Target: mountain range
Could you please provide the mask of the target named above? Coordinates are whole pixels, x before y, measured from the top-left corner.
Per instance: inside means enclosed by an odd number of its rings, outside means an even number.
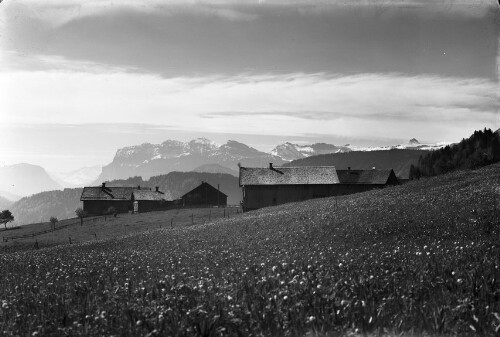
[[[175,171],[180,172],[191,172],[225,173],[238,176],[238,165],[260,167],[266,166],[271,162],[276,165],[283,165],[298,160],[336,153],[354,153],[349,157],[363,158],[363,155],[354,155],[358,152],[386,151],[393,149],[401,149],[424,150],[440,148],[445,144],[421,144],[416,139],[412,139],[406,144],[397,145],[388,147],[358,147],[348,144],[340,146],[323,143],[318,143],[307,145],[301,145],[288,142],[277,146],[268,153],[261,151],[231,139],[221,146],[205,138],[199,138],[188,142],[182,142],[174,140],[168,140],[160,144],[145,144],[118,149],[111,163],[103,167],[98,166],[86,167],[69,172],[48,172],[42,167],[29,164],[19,164],[0,167],[0,196],[10,201],[16,201],[22,197],[45,191],[58,190],[99,184],[103,182],[118,179],[126,179],[130,177],[139,176],[145,179]],[[372,159],[364,163],[362,159],[356,159],[355,164],[367,164],[362,167],[355,165],[350,166],[361,168],[372,163]],[[391,154],[387,153],[389,157],[384,160],[384,166],[391,166]],[[407,163],[401,171],[406,172]],[[374,156],[366,154],[370,159]]]
[[[51,178],[45,170],[45,169],[39,166],[23,163],[18,164],[0,167],[0,191],[4,192],[1,196],[10,200],[14,201],[9,198],[26,196],[44,191],[55,190],[61,190],[63,187]]]
[[[408,143],[391,146],[375,147],[365,147],[355,146],[348,144],[339,146],[323,143],[317,143],[309,145],[304,145],[294,144],[289,142],[279,145],[272,150],[271,154],[277,156],[286,161],[292,161],[309,157],[335,153],[341,153],[357,151],[367,152],[370,151],[383,151],[395,149],[427,150],[433,150],[441,148],[450,143],[427,144],[423,144],[413,137]]]
[[[249,167],[261,167],[266,166],[271,162],[276,165],[282,165],[292,161],[319,155],[357,151],[378,151],[396,149],[404,149],[427,150],[440,148],[447,144],[421,144],[416,139],[412,139],[406,144],[383,147],[356,147],[349,144],[338,146],[332,144],[318,143],[307,145],[301,145],[288,142],[277,146],[269,153],[263,152],[242,143],[232,140],[220,145],[205,138],[199,138],[188,142],[183,142],[172,140],[168,140],[160,144],[153,144],[147,143],[137,146],[126,147],[118,150],[112,162],[102,168],[102,172],[94,183],[98,184],[105,181],[115,179],[123,179],[134,176],[140,176],[147,179],[153,176],[174,171],[186,172],[191,171],[221,173],[237,174],[238,164]]]
[[[79,169],[67,172],[56,172],[48,171],[49,176],[62,186],[66,188],[77,187],[82,187],[89,184],[95,180],[99,176],[102,171],[102,166],[98,165],[97,166],[85,167],[79,168]]]
[[[160,144],[153,144],[147,143],[137,146],[126,147],[118,150],[111,163],[103,167],[102,172],[95,183],[99,183],[113,179],[122,179],[134,176],[140,176],[147,179],[153,176],[175,171],[186,172],[194,170],[203,165],[210,164],[216,164],[236,171],[238,163],[245,166],[263,166],[270,162],[283,165],[286,161],[275,155],[263,152],[239,142],[231,140],[220,146],[205,138],[199,138],[188,142],[183,142],[172,140],[168,140]]]
[[[267,166],[270,161],[277,165],[296,166],[316,166],[333,165],[341,170],[350,167],[358,169],[383,168],[393,168],[397,175],[404,178],[408,177],[409,166],[418,162],[418,158],[431,150],[443,147],[446,144],[422,144],[413,138],[406,144],[387,147],[356,147],[348,144],[340,146],[322,143],[303,145],[288,143],[277,146],[269,153],[262,152],[236,141],[230,141],[220,146],[206,139],[202,138],[187,143],[168,141],[158,145],[146,144],[119,149],[112,163],[103,168],[97,167],[85,168],[64,174],[47,173],[42,167],[28,164],[22,164],[0,167],[0,208],[9,208],[13,213],[18,224],[31,222],[46,221],[51,215],[61,219],[74,216],[74,209],[81,206],[80,197],[82,188],[67,188],[62,190],[65,183],[86,184],[99,175],[96,184],[107,175],[109,184],[117,186],[159,186],[161,190],[176,198],[196,186],[202,181],[206,181],[216,186],[220,183],[221,190],[228,195],[229,204],[237,204],[241,198],[241,192],[239,188],[237,167],[239,162],[245,166]],[[119,180],[112,173],[116,172],[126,177]],[[174,172],[188,169],[193,172]],[[495,131],[500,134],[500,130]]]

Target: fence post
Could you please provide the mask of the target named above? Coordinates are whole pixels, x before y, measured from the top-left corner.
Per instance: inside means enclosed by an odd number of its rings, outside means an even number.
[[[173,218],[171,218],[171,228],[173,228]]]
[[[211,210],[210,208],[209,215],[209,221],[211,221]]]
[[[72,244],[72,241],[70,236],[69,239],[69,244]]]
[[[225,213],[225,207],[224,210],[222,211],[224,211],[223,216],[225,219],[226,213],[225,215],[226,211]]]
[[[96,233],[95,232],[94,234],[96,241],[97,239]]]
[[[194,225],[194,214],[191,215],[192,221],[192,225]]]

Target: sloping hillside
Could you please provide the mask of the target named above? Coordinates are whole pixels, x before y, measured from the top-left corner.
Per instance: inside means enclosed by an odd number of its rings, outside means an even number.
[[[198,167],[192,170],[192,172],[196,172],[215,173],[223,173],[232,175],[238,177],[239,173],[238,171],[234,170],[231,169],[218,164],[206,164]]]
[[[340,335],[381,334],[402,335],[496,335],[500,321],[499,281],[500,225],[498,198],[500,191],[500,164],[477,170],[460,172],[413,182],[400,186],[342,197],[320,199],[268,208],[198,226],[175,229],[161,229],[113,240],[41,250],[37,252],[0,255],[0,298],[4,299],[3,309],[3,333],[15,335],[47,335],[70,331],[74,335],[178,335],[188,331],[195,335],[209,335],[216,331],[223,335],[293,335],[302,336],[334,332]],[[16,313],[26,318],[17,321]]]
[[[398,177],[404,178],[408,178],[411,165],[415,165],[418,161],[419,157],[428,153],[430,151],[422,150],[397,149],[376,151],[354,151],[350,152],[321,155],[295,160],[283,166],[334,166],[338,169],[346,169],[350,167],[354,169],[370,169],[374,167],[378,169],[393,169]]]
[[[74,189],[65,189],[62,191],[57,190],[55,191],[42,192],[28,197],[24,197],[10,206],[10,210],[14,216],[16,224],[23,224],[47,221],[53,216],[59,219],[64,219],[74,217],[76,208],[81,207],[80,197],[82,192],[82,188],[76,188]]]

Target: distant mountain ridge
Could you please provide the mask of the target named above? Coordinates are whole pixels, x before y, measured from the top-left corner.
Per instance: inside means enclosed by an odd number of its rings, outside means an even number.
[[[360,151],[364,152],[373,151],[380,151],[396,149],[427,150],[432,150],[439,149],[449,144],[445,142],[434,144],[421,144],[416,138],[411,138],[408,143],[390,146],[383,146],[379,147],[369,146],[365,147],[355,146],[348,144],[340,146],[324,143],[317,143],[309,145],[304,145],[294,144],[289,142],[279,145],[272,150],[271,154],[279,157],[286,161],[291,161],[305,158],[320,155],[336,153],[344,153],[354,151]]]
[[[355,151],[375,151],[399,149],[427,150],[440,148],[447,144],[421,144],[414,138],[405,144],[383,147],[359,147],[348,144],[340,146],[324,143],[317,143],[309,145],[300,145],[287,142],[277,146],[269,153],[263,152],[242,143],[233,140],[221,145],[205,138],[199,138],[188,142],[183,142],[175,140],[168,140],[160,144],[145,143],[140,145],[122,148],[117,151],[112,162],[102,168],[102,172],[94,183],[98,184],[107,180],[124,179],[134,176],[140,176],[146,179],[152,176],[177,171],[185,172],[195,170],[200,171],[200,167],[204,168],[210,172],[214,172],[214,165],[218,165],[236,172],[238,163],[250,167],[255,166],[260,167],[267,166],[270,161],[277,165],[281,165],[294,160],[332,153],[343,153]]]
[[[374,167],[378,169],[393,169],[397,176],[405,179],[409,177],[410,169],[411,165],[415,165],[418,161],[420,157],[429,153],[429,150],[411,149],[393,149],[389,150],[357,151],[321,155],[299,159],[285,164],[285,166],[334,166],[338,169],[346,169],[350,167],[353,169],[371,169]]]
[[[199,138],[188,142],[183,142],[175,140],[168,140],[160,144],[154,144],[146,143],[141,145],[125,147],[117,150],[112,162],[103,167],[97,166],[80,168],[71,172],[55,173],[49,173],[40,166],[25,164],[19,164],[0,167],[0,196],[12,201],[38,192],[85,186],[112,180],[140,176],[144,179],[176,171],[183,172],[195,171],[200,172],[238,174],[238,164],[249,167],[265,167],[271,162],[276,165],[282,165],[297,160],[335,153],[386,151],[393,149],[427,150],[441,148],[444,144],[422,144],[414,138],[405,144],[383,147],[359,147],[348,144],[340,146],[324,143],[317,143],[309,145],[301,145],[288,142],[277,146],[269,153],[263,152],[242,143],[232,140],[220,145],[205,138]]]
[[[10,200],[1,196],[0,197],[0,211],[7,209],[13,204],[13,201]]]
[[[102,171],[102,167],[98,165],[94,166],[88,167],[83,167],[78,169],[67,172],[48,172],[51,177],[61,185],[65,187],[82,187],[96,180],[99,176]]]
[[[0,167],[0,190],[14,195],[23,196],[27,196],[44,191],[57,190],[61,190],[63,187],[51,178],[44,168],[31,164],[21,163],[18,164]],[[9,199],[8,195],[1,195],[6,198]]]
[[[270,153],[281,158],[286,161],[290,161],[317,155],[342,152],[348,152],[352,150],[347,146],[336,146],[332,144],[321,143],[317,143],[310,145],[300,145],[287,142],[286,143],[279,145],[272,150]]]
[[[168,140],[160,144],[153,144],[147,143],[137,146],[126,147],[118,150],[113,160],[110,164],[103,167],[102,172],[95,183],[99,183],[107,180],[128,178],[134,176],[140,176],[146,179],[159,174],[166,174],[173,171],[191,171],[203,165],[210,164],[218,164],[236,171],[238,163],[247,166],[262,166],[269,162],[281,164],[286,162],[281,158],[258,150],[236,141],[230,140],[221,146],[205,138],[199,138],[186,143],[173,140]]]

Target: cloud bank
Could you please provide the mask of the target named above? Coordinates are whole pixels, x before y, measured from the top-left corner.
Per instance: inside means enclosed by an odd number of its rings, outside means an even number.
[[[96,66],[99,71],[90,71],[91,64],[86,62],[81,64],[76,63],[64,70],[3,70],[0,77],[0,91],[3,95],[0,117],[3,123],[43,123],[66,124],[99,123],[143,123],[163,125],[179,130],[250,134],[332,134],[350,136],[370,134],[374,137],[404,138],[410,130],[419,130],[420,136],[433,139],[447,134],[451,137],[462,137],[465,131],[494,124],[498,107],[496,82],[478,78],[467,79],[427,75],[411,76],[395,73],[372,73],[353,75],[309,74],[303,73],[277,74],[242,74],[235,76],[208,76],[163,78],[157,75],[128,72],[118,68],[104,72],[101,65]]]

